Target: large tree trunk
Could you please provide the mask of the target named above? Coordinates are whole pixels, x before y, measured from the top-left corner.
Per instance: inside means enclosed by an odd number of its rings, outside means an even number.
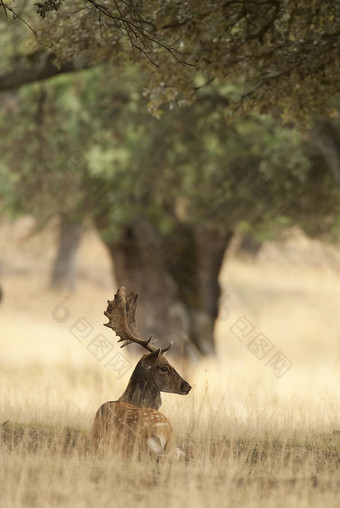
[[[183,356],[211,355],[215,353],[214,330],[215,321],[218,313],[218,303],[220,292],[218,277],[225,251],[233,234],[200,228],[180,227],[166,240],[161,238],[145,220],[139,220],[127,229],[121,240],[106,243],[113,261],[114,273],[117,283],[140,294],[137,319],[140,332],[145,337],[152,335],[160,339],[160,344],[166,344],[169,339],[174,339],[173,351]]]
[[[221,291],[218,279],[224,256],[233,235],[232,231],[222,232],[217,230],[203,229],[195,230],[195,248],[197,252],[197,272],[199,279],[198,284],[197,299],[190,309],[191,323],[191,339],[202,354],[206,355],[215,353],[214,330],[219,308],[219,302]]]
[[[61,289],[66,288],[72,291],[74,290],[76,278],[76,265],[77,253],[82,236],[82,225],[78,222],[70,221],[65,215],[61,219],[58,251],[55,259],[51,277],[51,286],[55,289]]]

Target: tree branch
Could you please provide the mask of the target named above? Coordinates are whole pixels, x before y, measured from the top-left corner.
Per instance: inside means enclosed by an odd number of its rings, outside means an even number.
[[[51,52],[47,52],[39,50],[19,61],[13,69],[4,74],[0,75],[0,92],[16,89],[20,86],[47,79],[61,74],[79,71],[85,69],[89,66],[87,62],[79,64],[78,61],[66,62],[57,67],[55,60],[55,55]]]

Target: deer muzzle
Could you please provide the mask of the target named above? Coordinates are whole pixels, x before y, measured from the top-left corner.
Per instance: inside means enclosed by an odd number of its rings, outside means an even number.
[[[184,395],[188,394],[192,387],[185,381],[184,380],[181,384],[180,388],[180,392],[179,393]]]

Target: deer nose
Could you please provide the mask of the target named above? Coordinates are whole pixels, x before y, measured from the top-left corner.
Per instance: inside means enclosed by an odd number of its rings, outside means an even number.
[[[190,392],[188,391],[190,391],[192,387],[185,381],[183,381],[181,385],[180,389],[183,394],[186,394]]]

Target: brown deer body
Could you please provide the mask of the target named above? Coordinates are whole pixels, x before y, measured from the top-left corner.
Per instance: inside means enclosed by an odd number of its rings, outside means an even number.
[[[109,318],[109,323],[105,325],[113,329],[120,338],[118,342],[123,342],[123,347],[133,342],[137,343],[149,351],[139,361],[132,374],[127,387],[122,396],[116,401],[107,402],[100,407],[95,417],[92,432],[92,439],[95,449],[106,450],[115,449],[124,453],[141,452],[147,452],[157,455],[166,455],[174,453],[178,456],[181,452],[175,448],[172,427],[168,419],[158,411],[162,403],[161,392],[187,394],[192,387],[181,377],[167,360],[163,354],[170,348],[171,344],[165,349],[156,349],[148,340],[144,340],[139,337],[136,327],[135,316],[137,301],[137,295],[133,293],[127,296],[125,288],[121,287],[117,292],[113,301],[108,301],[108,308],[104,314]]]

